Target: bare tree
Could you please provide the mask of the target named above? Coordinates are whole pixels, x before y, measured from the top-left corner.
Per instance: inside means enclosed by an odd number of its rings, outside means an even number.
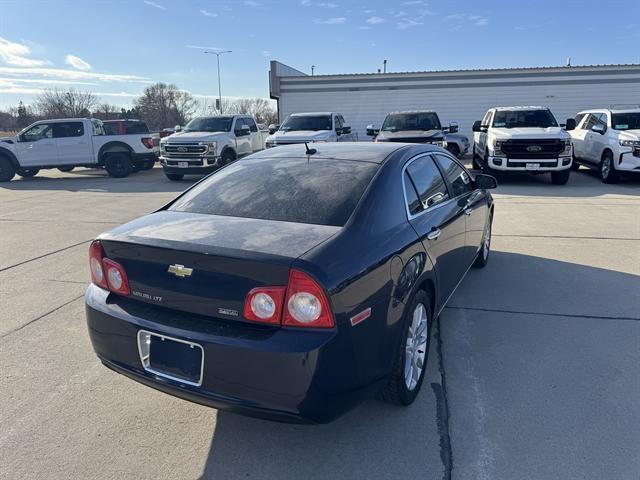
[[[111,104],[105,103],[101,103],[93,112],[93,116],[101,120],[111,120],[115,119],[120,118],[121,108],[117,106]]]
[[[277,122],[277,114],[274,106],[274,102],[263,98],[239,98],[241,99],[223,101],[223,111],[226,113],[231,113],[253,115],[259,123],[263,123],[267,124]]]
[[[178,89],[176,85],[161,83],[157,83],[146,88],[143,94],[134,101],[135,107],[141,119],[144,120],[151,129],[156,130],[177,125],[184,125],[190,118],[196,110],[197,103],[189,93]]]
[[[92,110],[97,104],[97,97],[93,94],[89,92],[81,92],[73,89],[65,90],[55,88],[46,90],[35,99],[35,105],[36,109],[41,116],[47,118],[63,118],[86,117],[90,116]]]

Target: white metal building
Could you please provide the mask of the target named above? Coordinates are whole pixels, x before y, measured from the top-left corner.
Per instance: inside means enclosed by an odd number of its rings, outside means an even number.
[[[428,109],[437,111],[443,126],[453,121],[458,122],[461,132],[470,136],[473,122],[481,118],[487,109],[493,106],[524,105],[547,105],[561,124],[581,110],[614,105],[640,105],[640,64],[474,70],[310,76],[277,61],[271,61],[269,76],[271,98],[277,99],[280,122],[290,113],[316,111],[333,111],[343,113],[346,122],[358,135],[360,140],[366,139],[365,128],[369,123],[380,127],[386,114],[393,111]]]

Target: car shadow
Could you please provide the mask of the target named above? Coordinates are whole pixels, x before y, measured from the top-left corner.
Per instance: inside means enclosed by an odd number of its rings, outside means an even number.
[[[16,191],[95,191],[103,193],[132,193],[165,192],[181,192],[203,177],[197,176],[188,176],[182,181],[170,181],[164,175],[161,168],[157,167],[151,170],[133,173],[124,178],[112,178],[102,169],[77,168],[71,172],[63,173],[53,170],[41,170],[36,177],[24,178],[17,176],[11,181],[0,184],[0,190],[4,189]]]

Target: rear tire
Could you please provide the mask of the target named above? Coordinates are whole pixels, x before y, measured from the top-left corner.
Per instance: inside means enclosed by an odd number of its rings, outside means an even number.
[[[486,225],[481,246],[477,256],[473,264],[472,263],[473,268],[484,268],[488,262],[490,251],[490,247],[492,227],[492,214],[491,214]]]
[[[16,173],[20,176],[24,178],[31,178],[35,176],[39,171],[39,169],[35,168],[21,168],[16,171]]]
[[[460,154],[460,150],[457,144],[453,143],[449,144],[447,144],[447,149],[454,157],[458,158],[459,154]]]
[[[165,176],[171,181],[178,181],[182,180],[184,176],[183,174],[179,174],[165,173]]]
[[[418,290],[405,310],[402,321],[403,325],[397,354],[389,382],[380,393],[381,399],[386,402],[398,405],[409,405],[414,401],[420,390],[424,377],[429,356],[430,336],[432,324],[431,311],[431,300],[425,291]]]
[[[615,168],[613,159],[613,155],[609,150],[603,154],[599,170],[601,179],[603,183],[612,184],[619,182],[619,175]]]
[[[16,171],[15,167],[9,158],[5,157],[0,157],[0,182],[6,182],[11,180],[15,175]]]
[[[236,157],[233,151],[229,149],[227,149],[222,152],[220,166],[223,167],[234,161]]]
[[[105,160],[105,169],[110,176],[117,178],[123,178],[128,176],[133,170],[133,166],[129,154],[117,152],[108,154]]]
[[[76,167],[72,166],[61,166],[63,167],[58,167],[58,170],[65,173],[70,172]]]
[[[553,184],[556,185],[565,185],[568,181],[570,177],[571,170],[569,169],[551,173],[551,179]]]

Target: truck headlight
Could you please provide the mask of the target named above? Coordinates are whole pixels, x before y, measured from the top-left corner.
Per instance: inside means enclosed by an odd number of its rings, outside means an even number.
[[[218,142],[212,141],[206,143],[207,147],[207,151],[205,153],[208,155],[216,155],[217,143]]]
[[[635,147],[640,146],[640,141],[636,140],[619,140],[619,145],[622,146],[631,147]]]
[[[494,140],[493,145],[493,152],[494,156],[505,156],[504,152],[502,150],[502,146],[504,142],[505,141],[498,140]]]
[[[572,154],[572,145],[571,140],[566,140],[568,139],[564,140],[564,148],[560,155],[563,156],[571,156]]]

